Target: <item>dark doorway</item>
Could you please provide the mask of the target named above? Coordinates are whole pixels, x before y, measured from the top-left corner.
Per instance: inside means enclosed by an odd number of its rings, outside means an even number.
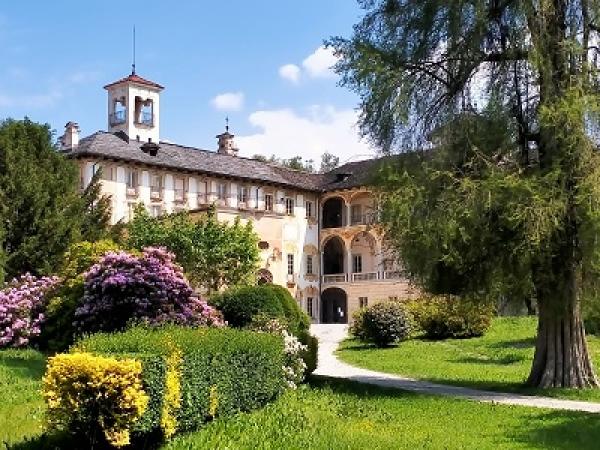
[[[343,219],[344,203],[341,198],[330,198],[324,202],[323,206],[322,221],[322,228],[328,228],[343,227]]]
[[[321,323],[338,323],[342,324],[348,322],[347,311],[347,295],[341,288],[329,288],[321,293]]]
[[[323,274],[340,274],[345,273],[344,266],[344,250],[345,250],[343,241],[339,237],[335,236],[328,240],[325,245],[323,251]]]

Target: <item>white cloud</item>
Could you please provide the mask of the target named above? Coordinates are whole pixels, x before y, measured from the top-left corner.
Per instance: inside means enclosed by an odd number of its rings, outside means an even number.
[[[301,73],[301,69],[297,65],[293,64],[287,64],[279,67],[279,73],[280,77],[295,84],[299,83]]]
[[[339,110],[332,106],[315,105],[302,114],[291,109],[269,110],[256,111],[249,116],[250,123],[259,130],[256,134],[237,137],[237,145],[244,156],[251,156],[255,154],[261,154],[267,156],[274,155],[280,158],[289,158],[299,155],[305,160],[313,159],[317,168],[323,152],[329,152],[340,157],[342,163],[350,158],[363,159],[374,156],[375,150],[359,137],[356,126],[358,116],[356,111],[349,109]]]
[[[211,102],[214,107],[219,110],[224,111],[238,111],[243,108],[244,100],[244,94],[241,92],[228,92],[216,96]]]
[[[0,91],[0,107],[9,108],[25,108],[40,109],[54,106],[64,95],[62,91],[57,89],[55,89],[42,94],[32,94],[20,95],[4,94]]]
[[[336,76],[331,67],[336,63],[338,59],[334,54],[332,48],[327,48],[323,46],[320,46],[302,62],[302,66],[311,78],[331,78]]]

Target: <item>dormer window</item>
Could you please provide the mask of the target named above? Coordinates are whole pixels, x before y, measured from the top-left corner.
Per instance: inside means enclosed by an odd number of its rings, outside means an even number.
[[[153,127],[153,102],[150,98],[145,100],[138,96],[135,96],[135,123],[138,124]]]
[[[347,180],[351,175],[352,174],[344,173],[337,173],[336,176],[336,182],[342,182]]]

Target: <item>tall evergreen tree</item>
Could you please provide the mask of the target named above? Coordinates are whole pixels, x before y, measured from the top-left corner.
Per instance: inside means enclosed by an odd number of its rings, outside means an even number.
[[[410,150],[425,146],[431,150],[407,156],[384,174],[383,216],[385,225],[407,268],[427,287],[476,297],[495,293],[535,295],[540,312],[535,355],[528,383],[535,386],[597,387],[598,383],[589,357],[580,311],[580,299],[592,297],[598,292],[600,253],[597,243],[600,236],[600,164],[597,145],[599,91],[597,58],[600,23],[600,2],[593,0],[362,0],[365,13],[350,39],[334,38],[329,42],[341,58],[336,68],[344,84],[360,93],[362,105],[361,130],[385,151]]]
[[[94,242],[107,237],[110,233],[111,205],[110,197],[101,195],[101,187],[102,169],[99,169],[93,176],[89,184],[83,191],[81,195],[82,201],[82,206],[85,212],[82,218],[81,231],[81,236],[83,240]]]
[[[78,192],[78,171],[74,162],[67,159],[56,150],[52,142],[52,134],[49,126],[36,124],[27,119],[20,121],[8,119],[0,123],[0,197],[2,201],[0,207],[2,252],[4,256],[4,271],[7,278],[13,277],[25,272],[36,274],[49,273],[56,268],[63,253],[70,244],[81,237],[82,223],[89,221],[85,202]]]

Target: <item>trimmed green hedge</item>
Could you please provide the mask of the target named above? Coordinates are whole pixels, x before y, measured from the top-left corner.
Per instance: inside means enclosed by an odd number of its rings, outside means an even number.
[[[154,329],[137,327],[121,333],[96,334],[82,340],[71,350],[88,352],[96,355],[120,358],[133,358],[142,361],[144,390],[150,397],[148,408],[132,430],[134,436],[142,436],[161,432],[165,405],[166,382],[171,356],[176,352],[181,355],[178,371],[180,383],[180,406],[173,408],[177,431],[192,430],[217,416],[229,415],[241,411],[248,411],[262,406],[276,398],[286,388],[283,373],[283,343],[280,337],[262,333],[222,328],[202,328],[196,329],[173,327]]]
[[[212,296],[209,302],[222,312],[224,318],[230,326],[240,328],[249,326],[255,316],[262,315],[274,318],[283,319],[289,331],[296,336],[309,329],[310,321],[307,314],[303,312],[297,302],[286,288],[271,284],[243,287],[226,291]]]

